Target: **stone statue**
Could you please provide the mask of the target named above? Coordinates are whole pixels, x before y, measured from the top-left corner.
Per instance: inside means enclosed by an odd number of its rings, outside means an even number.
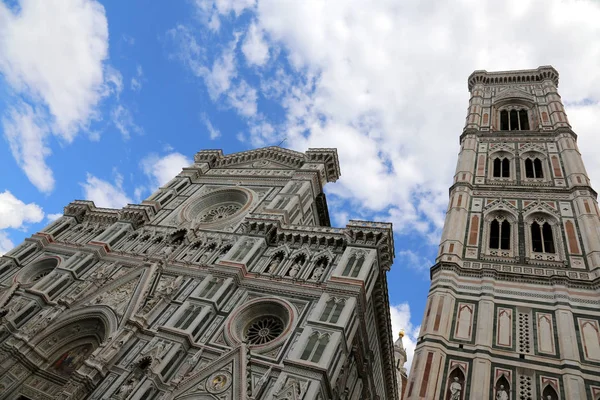
[[[450,400],[461,400],[461,395],[462,387],[460,383],[459,382],[459,378],[454,376],[454,380],[450,386],[450,391],[451,397],[450,395]]]
[[[297,276],[300,269],[300,266],[296,263],[294,263],[290,269],[287,275],[293,278]]]
[[[267,267],[264,271],[264,273],[272,273],[279,265],[281,261],[281,260],[275,258],[271,260]]]
[[[130,379],[124,384],[120,387],[117,394],[118,395],[113,398],[120,400],[125,400],[132,391],[137,383],[137,379],[135,377]]]
[[[497,392],[495,400],[509,400],[509,396],[504,387],[504,385],[500,385],[500,387]]]
[[[173,252],[173,247],[169,244],[168,244],[161,250],[160,255],[161,255],[165,258],[168,258]]]
[[[321,277],[323,275],[324,269],[321,265],[318,265],[314,270],[310,279],[314,281],[318,281]]]

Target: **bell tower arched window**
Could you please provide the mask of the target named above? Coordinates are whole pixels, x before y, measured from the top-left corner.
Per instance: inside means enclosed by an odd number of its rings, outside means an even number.
[[[493,177],[506,177],[506,178],[510,177],[510,162],[508,158],[495,158],[493,162]]]
[[[516,108],[511,110],[502,110],[500,113],[500,130],[504,131],[521,130],[530,130],[529,123],[528,114],[527,110],[523,109],[517,110]]]
[[[543,171],[541,159],[537,158],[531,159],[529,158],[525,160],[525,172],[526,178],[543,178]]]
[[[531,231],[532,249],[534,252],[545,253],[555,253],[554,239],[551,225],[548,222],[544,222],[541,224],[535,221],[531,225]]]
[[[499,221],[499,219],[493,219],[490,224],[490,230],[489,245],[490,249],[499,249],[508,250],[510,249],[511,229],[510,223],[505,219]]]

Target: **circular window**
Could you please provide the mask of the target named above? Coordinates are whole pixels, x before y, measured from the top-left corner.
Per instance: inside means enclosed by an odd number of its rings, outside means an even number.
[[[52,272],[56,268],[60,261],[56,258],[44,258],[46,259],[39,260],[23,268],[19,273],[17,277],[18,282],[22,285],[33,285]]]
[[[34,276],[31,280],[31,282],[36,282],[38,281],[49,274],[50,272],[50,270],[45,270],[47,271],[43,271]]]
[[[215,222],[221,219],[229,217],[233,215],[242,207],[238,204],[232,203],[234,204],[219,204],[213,207],[197,218],[198,221],[204,223],[210,223]]]
[[[288,337],[297,318],[297,311],[290,303],[278,298],[258,298],[245,302],[231,313],[225,323],[225,337],[228,343],[232,345],[237,343],[246,342],[256,351],[262,352],[269,351],[278,346]]]
[[[192,222],[192,226],[203,225],[214,226],[233,221],[239,219],[250,206],[254,197],[251,191],[243,188],[226,188],[215,190],[205,195],[190,201],[187,205],[183,207],[180,214],[180,218],[182,222]]]
[[[270,342],[280,336],[284,329],[284,324],[279,318],[272,316],[265,317],[261,317],[250,323],[246,330],[245,335],[248,342],[253,345],[262,345]]]

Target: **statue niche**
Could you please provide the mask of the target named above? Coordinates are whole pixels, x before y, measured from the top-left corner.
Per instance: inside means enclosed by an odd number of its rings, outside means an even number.
[[[447,391],[446,400],[464,400],[465,376],[460,368],[455,368],[451,373],[448,380],[448,387]]]
[[[284,253],[280,252],[277,252],[271,259],[263,271],[264,274],[274,274],[281,264],[284,258]]]
[[[507,379],[503,374],[497,381],[495,387],[495,395],[494,400],[510,400],[510,385]]]

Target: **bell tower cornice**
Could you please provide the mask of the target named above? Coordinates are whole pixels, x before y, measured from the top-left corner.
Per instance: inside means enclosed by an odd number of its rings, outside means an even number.
[[[526,83],[538,83],[548,79],[552,81],[556,87],[558,86],[559,80],[559,73],[551,66],[541,66],[536,69],[489,72],[485,70],[476,70],[468,77],[468,88],[471,92],[476,84],[495,85],[519,84]]]

